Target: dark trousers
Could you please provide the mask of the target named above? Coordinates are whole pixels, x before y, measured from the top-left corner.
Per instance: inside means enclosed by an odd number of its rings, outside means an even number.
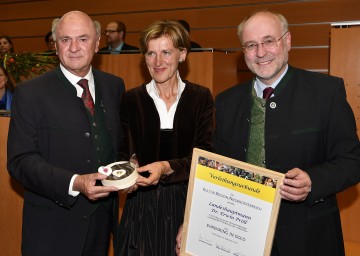
[[[112,230],[113,222],[113,216],[112,212],[107,209],[102,203],[95,212],[91,215],[90,220],[89,227],[87,235],[86,242],[82,256],[108,256],[108,251],[110,239],[110,235]]]

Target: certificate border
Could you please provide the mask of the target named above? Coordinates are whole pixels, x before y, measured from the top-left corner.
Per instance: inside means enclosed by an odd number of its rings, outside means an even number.
[[[275,196],[272,204],[273,204],[270,217],[270,221],[265,244],[264,255],[267,256],[271,254],[272,245],[275,231],[278,214],[280,206],[281,198],[279,191],[279,187],[283,180],[285,176],[284,174],[243,162],[213,153],[196,148],[194,148],[193,151],[190,173],[188,188],[186,205],[184,219],[182,231],[182,238],[180,250],[180,256],[193,256],[186,252],[186,247],[188,232],[189,224],[189,220],[191,213],[193,193],[194,189],[194,185],[196,177],[197,167],[199,157],[204,157],[208,159],[213,160],[235,167],[246,170],[277,180],[275,190]]]

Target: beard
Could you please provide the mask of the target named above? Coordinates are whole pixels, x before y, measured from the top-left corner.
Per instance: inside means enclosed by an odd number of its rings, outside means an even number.
[[[265,57],[260,59],[250,60],[246,60],[246,63],[251,72],[255,74],[264,84],[268,84],[268,85],[274,82],[280,75],[284,70],[287,64],[288,59],[288,55],[284,54],[283,56],[279,56],[271,58],[270,57],[268,61],[272,62],[264,66],[257,64],[261,62],[263,63],[267,62],[266,58]]]

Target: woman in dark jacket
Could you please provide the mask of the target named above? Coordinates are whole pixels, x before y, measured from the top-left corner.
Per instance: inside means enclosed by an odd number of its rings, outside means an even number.
[[[116,255],[121,256],[135,255],[158,256],[168,256],[175,255],[176,234],[179,227],[183,221],[189,175],[193,147],[212,151],[213,121],[213,99],[209,89],[181,79],[178,70],[178,64],[184,62],[190,49],[190,41],[188,33],[178,21],[162,20],[153,23],[141,33],[141,48],[147,66],[152,79],[148,84],[144,84],[125,93],[121,109],[124,132],[127,136],[125,145],[130,145],[129,149],[123,149],[124,156],[127,160],[132,154],[136,154],[140,167],[138,171],[140,175],[135,186],[129,189],[136,192],[128,193],[119,228]]]

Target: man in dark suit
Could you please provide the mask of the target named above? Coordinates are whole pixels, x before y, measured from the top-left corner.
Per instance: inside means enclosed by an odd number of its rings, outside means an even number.
[[[267,11],[258,11],[249,16],[239,25],[238,32],[247,65],[256,77],[247,83],[235,86],[218,95],[216,102],[216,120],[215,151],[219,154],[285,173],[285,178],[280,190],[282,201],[273,246],[272,255],[289,256],[319,255],[336,256],[344,255],[344,248],[339,211],[335,194],[360,182],[360,147],[353,113],[346,99],[343,79],[298,69],[287,65],[291,43],[291,37],[286,19],[282,15]],[[269,99],[263,99],[263,89],[274,88]]]
[[[106,53],[117,54],[123,51],[139,51],[139,48],[125,43],[126,31],[126,27],[124,23],[120,21],[111,21],[111,22],[107,24],[106,29],[104,33],[106,37],[106,42],[107,46],[100,49],[98,53]]]
[[[298,69],[288,65],[288,55],[291,45],[291,37],[286,19],[280,14],[267,11],[258,11],[245,18],[238,28],[238,33],[242,46],[246,63],[255,76],[253,80],[233,87],[218,95],[215,102],[216,112],[216,125],[214,143],[215,153],[284,173],[286,177],[279,189],[282,199],[271,256],[316,256],[320,255],[333,256],[345,255],[339,210],[337,205],[336,194],[360,181],[360,146],[353,113],[347,101],[343,79]],[[181,229],[177,238],[177,253],[181,240]],[[265,93],[271,86],[274,90],[267,95]]]
[[[53,37],[56,43],[56,49],[61,65],[54,70],[18,86],[15,91],[8,140],[8,168],[11,175],[25,187],[24,197],[22,243],[22,256],[72,256],[87,255],[102,256],[107,255],[110,233],[117,223],[117,188],[98,186],[98,182],[107,177],[97,172],[98,167],[116,161],[121,133],[119,115],[120,99],[124,90],[124,84],[122,79],[92,68],[90,64],[94,54],[98,49],[101,31],[99,22],[94,21],[87,15],[78,11],[71,11],[53,22]],[[87,80],[88,87],[83,84],[84,89],[76,83],[83,79]]]

